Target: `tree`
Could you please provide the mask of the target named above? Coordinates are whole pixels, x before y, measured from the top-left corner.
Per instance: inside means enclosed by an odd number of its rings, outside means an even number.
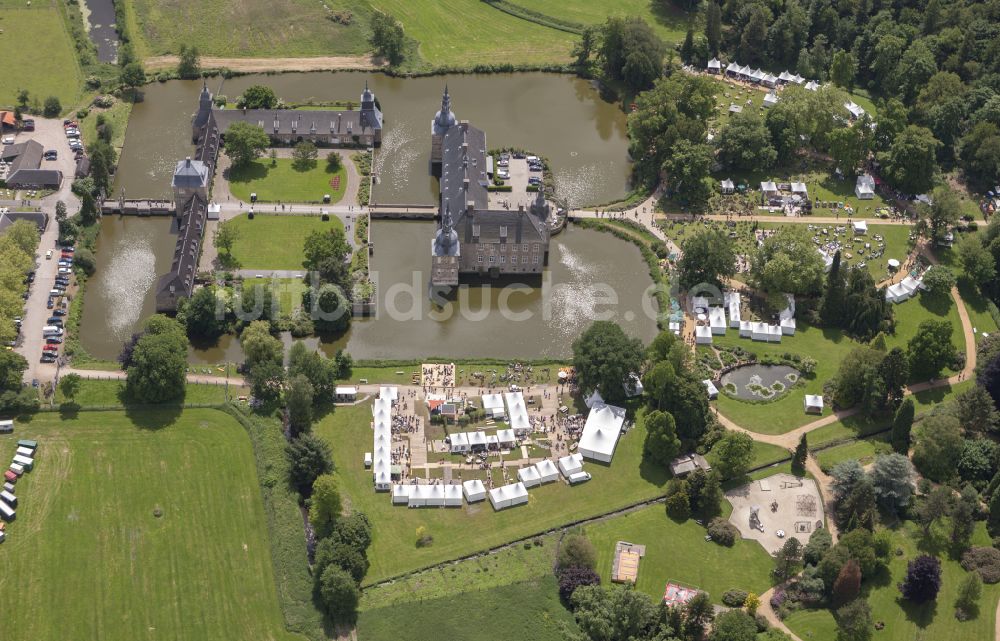
[[[342,228],[338,226],[334,226],[325,231],[317,230],[310,233],[304,241],[303,253],[304,257],[303,266],[308,270],[317,272],[322,281],[346,287],[349,283],[348,266],[344,263],[352,251]]]
[[[874,631],[874,623],[872,618],[871,609],[867,601],[860,599],[855,600],[837,610],[836,615],[838,627],[836,641],[870,641]]]
[[[197,47],[189,47],[182,44],[179,50],[178,76],[182,79],[191,79],[196,78],[201,75],[200,62],[200,56]]]
[[[321,538],[316,548],[313,570],[315,577],[320,578],[327,567],[334,566],[346,571],[356,583],[361,583],[369,567],[369,562],[365,554],[364,548],[358,548],[345,543],[334,537]]]
[[[712,1],[708,3],[706,10],[706,18],[705,35],[709,50],[709,53],[713,56],[718,56],[722,40],[722,21],[721,8],[717,2]]]
[[[177,318],[182,318],[189,338],[213,340],[224,333],[227,326],[224,307],[220,305],[218,294],[214,286],[206,286],[195,291],[192,297],[184,302],[180,307]]]
[[[601,44],[597,53],[604,75],[610,80],[622,82],[627,90],[633,94],[650,88],[657,79],[662,76],[663,60],[667,47],[647,23],[638,17],[622,17],[610,16],[601,28]]]
[[[980,437],[966,440],[958,464],[958,471],[961,478],[966,481],[973,482],[986,482],[996,473],[997,463],[1000,458],[1000,449],[994,441],[990,439]]]
[[[575,43],[571,54],[574,59],[577,66],[582,67],[588,64],[591,56],[594,52],[596,45],[599,27],[591,25],[584,28],[580,35],[580,40]]]
[[[349,573],[337,566],[331,564],[321,574],[318,587],[319,600],[323,608],[336,623],[352,623],[356,617],[356,611],[360,596],[357,584]]]
[[[1000,424],[1000,414],[997,410],[994,401],[985,388],[978,386],[974,386],[960,393],[955,396],[954,412],[959,421],[967,431],[984,432],[993,432]]]
[[[270,143],[269,138],[262,127],[241,121],[237,121],[230,125],[224,137],[224,149],[231,159],[234,167],[244,167],[260,156]]]
[[[372,33],[368,41],[378,55],[384,57],[392,66],[399,65],[404,59],[405,38],[403,27],[398,20],[386,13],[377,10],[372,16],[371,21]]]
[[[692,511],[703,519],[708,520],[720,514],[720,506],[723,496],[720,477],[717,471],[713,470],[706,474],[700,470],[696,470],[688,479],[689,488],[691,488],[691,496],[690,496]],[[694,489],[693,480],[699,478],[699,473],[704,474],[704,483],[699,486],[697,490]]]
[[[99,139],[88,145],[88,154],[90,158],[91,175],[94,185],[94,189],[80,193],[81,203],[80,215],[85,218],[85,222],[92,222],[97,215],[96,204],[92,197],[101,193],[106,194],[110,192],[111,177],[116,163],[116,153],[113,147],[105,140]]]
[[[559,571],[557,575],[559,587],[559,593],[561,600],[565,603],[570,604],[573,594],[579,587],[600,584],[600,577],[594,569],[586,567],[570,566]]]
[[[924,208],[930,228],[932,240],[937,241],[946,233],[949,226],[955,224],[962,215],[962,205],[961,200],[956,192],[947,186],[943,185],[934,189],[931,195],[932,203],[929,208]],[[930,276],[933,271],[942,268],[935,265],[925,277]]]
[[[950,539],[953,545],[962,550],[968,548],[974,531],[976,515],[978,511],[980,500],[978,492],[971,485],[967,485],[962,491],[960,499],[955,502],[950,513],[951,527]]]
[[[832,488],[836,502],[843,501],[853,490],[858,483],[864,479],[865,473],[863,468],[858,460],[854,459],[849,459],[835,465],[830,472],[832,479]]]
[[[836,85],[849,91],[853,91],[857,69],[857,62],[853,54],[848,51],[841,50],[834,53],[830,69],[830,79]]]
[[[81,376],[74,373],[70,373],[61,377],[59,381],[59,389],[62,394],[67,400],[72,401],[81,388],[82,380]]]
[[[890,184],[908,194],[921,194],[927,192],[933,184],[933,177],[936,170],[936,155],[941,144],[929,129],[911,124],[896,136],[889,151],[879,155],[879,159],[884,168],[883,174]]]
[[[273,109],[279,104],[279,98],[271,87],[264,85],[252,85],[245,90],[237,99],[236,104],[237,108],[244,109]]]
[[[825,268],[821,255],[815,251],[812,239],[805,227],[789,225],[768,237],[753,256],[751,274],[760,288],[768,292],[789,293],[799,296],[816,296],[821,290]]]
[[[725,166],[738,171],[744,171],[754,169],[767,169],[774,165],[777,159],[777,153],[772,145],[769,131],[760,116],[754,111],[748,110],[732,115],[727,124],[723,126],[718,138],[718,159]]]
[[[618,324],[608,321],[596,321],[573,342],[573,362],[580,388],[585,391],[600,390],[602,397],[609,403],[621,402],[625,400],[624,382],[628,376],[639,371],[643,361],[643,347],[638,339],[628,337]]]
[[[661,619],[659,610],[646,595],[635,590],[618,587],[605,588],[599,585],[587,585],[576,588],[571,598],[571,607],[581,631],[586,639],[620,640],[646,638],[646,634],[658,628]]]
[[[897,513],[906,508],[909,504],[912,493],[911,480],[913,476],[913,466],[905,455],[894,453],[886,455],[877,455],[870,474],[870,478],[875,491],[876,498],[880,505]]]
[[[941,564],[937,558],[929,555],[921,555],[908,563],[906,577],[899,587],[904,598],[915,603],[923,603],[935,599],[941,585]]]
[[[952,501],[952,490],[946,486],[938,486],[933,489],[918,503],[916,512],[917,520],[921,523],[925,535],[929,534],[934,524],[939,520],[947,516],[951,509]]]
[[[51,96],[45,99],[43,113],[44,117],[49,118],[56,118],[61,114],[62,110],[61,104],[58,98],[54,96]]]
[[[934,481],[941,482],[946,480],[954,474],[964,447],[964,440],[961,433],[961,426],[957,419],[948,415],[937,414],[928,416],[922,420],[917,431],[912,460],[917,469],[925,476]]]
[[[331,151],[326,155],[327,171],[330,172],[336,172],[341,170],[343,166],[343,162],[340,154],[336,151]]]
[[[963,579],[959,586],[955,604],[956,609],[965,617],[970,617],[977,613],[978,609],[978,603],[982,595],[983,585],[982,580],[977,572],[970,572]],[[956,616],[960,615],[957,611]]]
[[[680,522],[687,520],[691,513],[689,492],[687,483],[684,480],[675,478],[670,480],[667,485],[666,494],[665,509],[668,516],[673,519]]]
[[[680,56],[682,61],[687,64],[693,64],[694,52],[694,33],[693,26],[689,26],[680,51]]]
[[[838,167],[848,176],[853,176],[857,174],[857,168],[862,165],[867,158],[872,147],[874,138],[871,126],[871,120],[866,114],[853,126],[834,129],[829,134],[829,152]]]
[[[293,168],[299,171],[306,171],[315,168],[318,155],[317,147],[312,143],[307,141],[303,141],[296,144],[292,152],[293,162]]]
[[[290,379],[285,391],[285,401],[288,413],[288,420],[290,429],[293,435],[310,429],[313,417],[313,405],[315,393],[312,383],[304,376],[299,375]]]
[[[873,530],[877,519],[877,511],[874,487],[868,479],[864,478],[853,487],[850,493],[837,503],[836,510],[836,516],[838,524],[843,531],[852,531],[860,529]]]
[[[40,237],[38,229],[36,225],[26,220],[19,220],[13,222],[3,233],[3,237],[12,242],[20,251],[29,256],[35,253],[40,241]]]
[[[131,398],[144,403],[159,403],[181,399],[185,393],[187,364],[187,340],[184,329],[178,321],[161,315],[154,315],[147,320],[144,333],[137,341],[131,355],[130,363],[127,369],[126,390]]]
[[[351,320],[351,305],[337,284],[327,283],[320,286],[316,294],[312,288],[303,292],[302,303],[314,324],[315,330],[319,333],[339,333],[347,329]]]
[[[757,635],[756,623],[751,615],[741,610],[729,610],[716,617],[713,630],[710,636],[710,641],[756,641]]]
[[[147,81],[146,75],[141,62],[136,61],[125,65],[121,70],[119,79],[123,85],[135,92],[136,88],[144,85]]]
[[[559,570],[572,567],[595,568],[596,564],[596,552],[591,542],[585,535],[578,533],[573,533],[565,536],[559,548],[556,566]]]
[[[984,189],[988,189],[992,179],[1000,173],[1000,126],[992,122],[979,122],[959,141],[958,146],[962,169],[972,185]],[[1000,111],[1000,100],[995,99],[991,101]]]
[[[681,443],[676,434],[676,425],[673,417],[670,413],[655,410],[646,415],[645,424],[647,433],[644,445],[644,456],[653,462],[666,468],[679,452],[681,447]]]
[[[994,280],[997,276],[996,263],[993,256],[984,246],[980,238],[975,235],[962,236],[958,243],[956,250],[965,275],[973,283],[980,287]]]
[[[673,198],[680,204],[696,210],[702,209],[709,199],[712,192],[708,179],[714,159],[711,146],[705,144],[692,142],[688,140],[678,140],[673,152],[664,163],[662,168],[671,190]]]
[[[775,564],[774,575],[780,579],[785,579],[793,575],[802,559],[803,551],[803,547],[797,538],[793,536],[787,539],[775,556]]]
[[[953,329],[949,321],[924,320],[919,325],[916,333],[908,343],[908,349],[911,372],[922,379],[935,378],[945,366],[953,362],[956,352],[955,348],[951,341],[951,337]]]
[[[683,612],[685,621],[684,629],[691,639],[699,639],[704,637],[704,630],[711,626],[715,618],[715,609],[707,593],[700,591],[687,602]]]
[[[226,221],[217,226],[213,238],[213,245],[220,252],[225,252],[232,260],[232,251],[233,247],[240,236],[240,229],[230,221]]]
[[[956,279],[953,273],[949,268],[942,266],[935,266],[927,271],[923,279],[923,283],[925,288],[925,295],[940,299],[946,299],[950,294],[950,290],[956,284]]]
[[[910,443],[910,434],[914,418],[915,410],[913,402],[911,398],[905,398],[897,410],[892,423],[891,440],[893,448],[897,453],[904,455],[908,454]]]
[[[253,320],[243,331],[240,336],[245,358],[244,363],[245,377],[255,397],[268,400],[278,398],[284,377],[283,358],[283,345],[280,340],[270,334],[270,323],[262,320]]]
[[[731,239],[722,230],[711,228],[701,228],[681,242],[682,256],[678,264],[678,276],[681,287],[689,290],[699,285],[708,284],[721,288],[722,282],[735,274],[735,251]]]
[[[793,474],[800,475],[800,476],[805,474],[805,468],[808,455],[808,445],[806,433],[803,433],[800,438],[799,442],[794,452],[791,465]]]
[[[333,395],[336,381],[341,375],[336,359],[326,359],[318,351],[310,351],[302,341],[296,341],[289,351],[289,358],[288,373],[289,377],[303,376],[313,385],[315,398],[328,399]]]
[[[293,439],[286,448],[286,456],[290,465],[289,473],[292,486],[303,496],[307,496],[311,493],[314,481],[321,475],[328,474],[333,471],[333,465],[331,451],[326,442],[308,433],[304,433]]]
[[[80,247],[74,254],[73,262],[74,266],[82,270],[88,277],[93,275],[96,271],[97,262],[93,251],[85,247]]]
[[[355,549],[365,551],[371,546],[371,523],[365,514],[356,510],[348,516],[335,520],[334,529],[328,539],[347,545]]]
[[[715,461],[715,466],[724,478],[731,479],[742,477],[746,472],[753,459],[754,440],[746,433],[728,431],[715,445],[711,452]]]
[[[310,500],[309,519],[319,539],[328,537],[333,530],[336,520],[340,517],[342,510],[342,500],[336,477],[329,473],[325,473],[320,475],[313,481]]]
[[[808,565],[817,565],[832,545],[832,536],[829,530],[824,527],[815,531],[811,536],[803,551],[803,562]]]
[[[860,566],[855,559],[849,559],[841,569],[833,585],[832,596],[832,603],[834,607],[840,607],[854,600],[859,596],[862,576]]]

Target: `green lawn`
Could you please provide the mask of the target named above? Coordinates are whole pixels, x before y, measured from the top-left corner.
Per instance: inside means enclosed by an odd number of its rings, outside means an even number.
[[[3,62],[3,69],[0,73],[0,106],[14,107],[19,89],[26,89],[41,105],[47,97],[56,96],[61,102],[64,112],[75,106],[80,99],[83,79],[71,39],[60,14],[53,3],[42,0],[36,0],[34,8],[27,9],[27,2],[12,0],[0,0],[0,58]]]
[[[87,146],[97,140],[96,123],[98,115],[103,115],[105,119],[112,126],[112,144],[119,153],[123,146],[129,117],[133,106],[131,102],[117,98],[115,103],[108,109],[99,109],[92,106],[86,118],[78,119],[83,140]]]
[[[294,168],[292,159],[279,158],[274,160],[275,166],[269,158],[254,161],[244,167],[233,167],[228,170],[228,178],[233,196],[249,204],[252,193],[256,193],[258,202],[271,203],[321,203],[326,195],[331,195],[330,204],[339,202],[343,197],[346,189],[347,179],[346,170],[343,166],[337,171],[330,171],[324,159],[318,160],[313,168],[303,171]],[[336,189],[330,183],[340,177]]]
[[[586,25],[599,24],[603,23],[611,16],[641,17],[662,38],[669,43],[679,43],[683,41],[690,21],[698,19],[695,14],[685,11],[673,3],[655,2],[648,0],[617,0],[611,3],[600,0],[511,0],[513,4],[519,5],[533,11],[564,20]]]
[[[10,457],[19,437],[39,440],[35,469],[18,483],[18,520],[9,525],[0,584],[3,594],[16,595],[17,607],[5,608],[4,630],[20,638],[41,641],[85,638],[106,640],[173,639],[216,641],[227,639],[302,639],[286,632],[279,606],[263,505],[248,433],[230,417],[216,410],[189,410],[182,413],[167,411],[131,413],[118,412],[84,413],[76,420],[61,420],[57,414],[40,414],[28,421],[18,421],[16,435],[0,437],[0,455]]]
[[[708,592],[714,602],[719,603],[724,591],[731,588],[740,588],[761,594],[771,586],[769,575],[774,563],[762,546],[754,541],[739,539],[732,548],[705,541],[705,529],[691,520],[679,524],[666,516],[663,505],[654,505],[647,508],[586,527],[585,532],[597,550],[598,570],[604,583],[609,583],[615,544],[619,540],[646,546],[646,556],[640,560],[636,588],[659,601],[663,596],[665,584],[672,581],[696,587]],[[723,502],[727,513],[732,509],[728,502]]]
[[[368,16],[370,12],[366,4],[341,0],[326,0],[322,3],[305,0],[246,0],[239,2],[228,0],[126,0],[126,8],[133,39],[138,42],[141,56],[177,53],[181,44],[197,47],[202,55],[230,57],[282,57],[362,54],[368,50]],[[333,12],[349,9],[352,17],[347,25],[329,19]],[[241,25],[237,30],[230,25]]]
[[[80,390],[74,397],[72,403],[84,408],[91,407],[105,407],[122,406],[121,394],[124,392],[125,382],[116,380],[97,380],[85,379],[81,381]],[[186,387],[186,392],[182,403],[190,405],[222,404],[226,402],[226,385],[214,385],[189,383]],[[230,385],[229,391],[231,398],[246,393],[245,389]],[[68,401],[58,388],[55,403],[60,404]]]
[[[373,543],[368,555],[372,565],[364,582],[369,583],[494,546],[579,519],[660,495],[667,478],[664,470],[641,464],[644,429],[640,424],[620,440],[611,466],[587,462],[584,469],[594,475],[590,482],[574,487],[558,482],[531,489],[528,504],[495,513],[488,501],[453,509],[411,509],[391,505],[389,493],[375,493],[370,472],[363,467],[363,454],[371,449],[371,403],[339,408],[315,425],[314,432],[331,443],[342,493],[352,506],[366,513],[373,523]],[[416,529],[424,525],[435,540],[432,546],[420,548],[415,547]]]
[[[988,299],[981,294],[976,286],[965,278],[959,278],[957,286],[973,328],[977,331],[976,336],[977,343],[982,339],[982,333],[992,334],[998,331],[998,326],[988,309]]]
[[[232,255],[244,269],[279,270],[301,270],[305,273],[303,266],[303,247],[306,236],[313,231],[330,229],[332,225],[342,229],[343,225],[336,216],[325,222],[318,216],[282,215],[255,214],[254,219],[250,220],[245,213],[225,223],[238,229],[238,237],[232,249]]]
[[[953,329],[952,336],[952,342],[956,349],[964,353],[965,347],[965,339],[957,307],[952,296],[935,297],[923,291],[918,296],[900,304],[894,305],[895,333],[887,337],[886,343],[888,348],[899,347],[906,348],[909,341],[916,335],[919,325],[926,320],[947,320]]]
[[[877,454],[891,453],[891,449],[884,437],[880,438],[873,438],[854,441],[825,449],[817,453],[816,458],[822,470],[828,471],[841,462],[854,459],[859,460],[863,466],[873,462]]]
[[[957,561],[953,560],[944,552],[946,537],[942,526],[928,540],[923,537],[919,526],[908,521],[893,531],[893,547],[902,549],[904,554],[892,559],[887,573],[863,584],[862,592],[869,600],[874,620],[885,622],[885,629],[874,634],[881,641],[948,640],[956,639],[984,640],[993,638],[996,605],[1000,592],[1000,585],[985,585],[977,618],[961,623],[954,616],[954,604],[959,584],[966,574]],[[905,576],[907,562],[922,553],[932,553],[940,557],[942,564],[942,587],[936,600],[920,606],[915,606],[901,599],[897,585]],[[832,614],[827,610],[796,612],[785,620],[790,629],[803,639],[833,639],[836,635],[836,626]],[[989,538],[982,523],[978,523],[974,540],[975,545],[989,545]]]
[[[293,311],[301,307],[303,293],[308,289],[308,285],[301,279],[284,279],[248,278],[243,281],[243,287],[251,287],[257,284],[267,284],[272,285],[272,290],[278,297],[281,314],[286,315],[291,315]]]
[[[577,630],[572,615],[559,601],[557,580],[551,575],[522,583],[483,590],[471,591],[455,596],[414,601],[380,609],[361,612],[357,626],[358,638],[368,641],[398,641],[402,638],[412,641],[431,641],[442,639],[473,641],[528,639],[535,641],[561,641],[566,638],[563,633],[564,627]]]

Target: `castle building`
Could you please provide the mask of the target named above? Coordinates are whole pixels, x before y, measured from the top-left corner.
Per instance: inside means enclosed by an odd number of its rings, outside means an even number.
[[[441,105],[431,124],[432,149],[431,166],[433,172],[440,175],[440,225],[432,241],[431,285],[437,287],[457,286],[462,275],[498,277],[508,275],[540,275],[548,263],[550,233],[549,222],[551,209],[541,188],[530,206],[513,209],[491,207],[489,200],[485,133],[466,121],[459,121],[451,110],[451,99],[446,87]]]

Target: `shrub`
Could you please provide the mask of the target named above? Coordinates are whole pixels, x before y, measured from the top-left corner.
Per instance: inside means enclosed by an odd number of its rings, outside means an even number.
[[[571,598],[573,594],[578,587],[589,585],[600,585],[600,578],[594,569],[588,567],[570,566],[561,569],[558,573],[559,590],[560,598],[567,604],[571,603]]]
[[[566,536],[562,542],[559,551],[556,566],[560,569],[573,567],[594,568],[596,564],[596,551],[587,537],[581,534],[574,533]]]
[[[724,605],[731,607],[742,607],[747,598],[748,592],[744,590],[734,588],[726,591],[723,595],[721,599]]]
[[[420,548],[429,546],[433,544],[433,537],[427,530],[426,526],[419,526],[416,530],[416,547]]]
[[[736,527],[721,517],[717,517],[711,520],[708,527],[708,532],[714,542],[726,546],[733,546],[738,538],[739,533]]]
[[[915,603],[923,603],[935,599],[941,586],[941,564],[937,558],[929,555],[921,555],[908,563],[907,574],[903,582],[898,586],[904,598]]]
[[[965,552],[962,557],[961,564],[965,570],[978,572],[984,582],[988,584],[994,584],[1000,582],[1000,550],[995,548],[974,546]]]

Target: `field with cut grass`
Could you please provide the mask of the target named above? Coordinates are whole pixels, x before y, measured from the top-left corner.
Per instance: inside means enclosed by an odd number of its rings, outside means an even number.
[[[944,524],[940,524],[929,537],[923,537],[920,527],[913,522],[907,521],[892,531],[894,549],[899,548],[905,553],[901,556],[894,556],[887,571],[862,584],[862,595],[868,599],[874,620],[884,622],[885,627],[874,636],[881,641],[948,640],[985,640],[993,638],[995,613],[1000,590],[1000,585],[984,585],[979,611],[976,617],[962,623],[954,617],[954,603],[959,585],[966,574],[957,561],[951,559],[946,552],[947,542]],[[905,578],[907,562],[923,552],[940,556],[942,567],[942,586],[936,600],[917,606],[902,599],[896,584]],[[837,626],[830,610],[804,610],[792,614],[785,621],[789,628],[803,639],[835,639]],[[978,523],[973,544],[989,546],[989,539],[983,524]]]
[[[128,122],[132,107],[132,102],[118,99],[109,109],[98,109],[92,106],[86,118],[78,119],[83,140],[87,146],[97,140],[96,122],[99,115],[103,115],[112,128],[112,144],[119,153],[123,146]]]
[[[267,158],[254,161],[244,167],[232,167],[228,170],[226,178],[233,196],[245,202],[250,203],[252,193],[256,193],[258,202],[267,203],[321,203],[326,195],[331,196],[330,204],[335,204],[343,198],[347,184],[346,168],[342,167],[336,171],[329,171],[325,159],[320,158],[311,169],[299,170],[294,167],[291,159],[278,158],[273,161]]]
[[[8,540],[4,543],[0,590],[17,604],[4,610],[4,637],[42,641],[78,638],[130,641],[141,639],[230,640],[247,639],[295,640],[304,638],[287,632],[279,607],[264,510],[248,433],[228,415],[215,410],[161,411],[137,412],[83,412],[74,420],[62,420],[58,414],[46,413],[18,422],[16,435],[0,437],[0,456],[10,457],[19,437],[39,440],[35,469],[17,484],[18,519],[8,526]]]
[[[488,548],[580,519],[660,495],[666,480],[666,471],[640,462],[645,429],[640,424],[620,439],[611,465],[585,463],[585,470],[593,475],[593,480],[573,488],[561,481],[530,489],[528,504],[495,513],[488,501],[453,509],[409,509],[392,505],[389,493],[376,493],[373,488],[371,472],[363,467],[364,452],[371,451],[371,403],[350,407],[341,407],[315,424],[314,433],[331,443],[341,490],[347,503],[366,513],[373,523],[373,544],[367,555],[372,563],[364,583],[370,583],[419,568]],[[424,526],[435,541],[429,546],[416,548],[416,527]]]
[[[19,90],[25,89],[30,92],[31,100],[37,99],[40,106],[50,96],[58,97],[65,112],[80,100],[83,77],[71,39],[61,16],[54,3],[47,0],[37,0],[32,8],[26,8],[28,3],[18,0],[0,0],[0,58],[3,62],[3,68],[0,72],[0,106],[14,107]]]
[[[678,523],[667,517],[663,505],[657,504],[641,510],[586,527],[584,532],[595,546],[598,560],[597,570],[605,583],[609,583],[616,541],[623,541],[646,546],[646,556],[640,560],[636,588],[657,600],[662,599],[665,585],[669,581],[678,582],[707,591],[715,603],[719,603],[723,592],[731,588],[739,588],[761,594],[771,586],[769,574],[774,562],[761,545],[754,541],[738,539],[732,548],[705,541],[706,530],[692,520]],[[732,508],[728,501],[723,501],[724,513],[727,517]]]
[[[605,2],[601,0],[511,0],[511,3],[542,14],[585,25],[602,24],[611,16],[639,17],[646,21],[660,37],[668,43],[681,43],[684,39],[688,25],[693,20],[697,20],[697,12],[687,12],[675,4],[651,0],[617,0],[613,2]]]
[[[103,380],[83,379],[80,384],[80,389],[71,400],[66,398],[61,389],[57,388],[55,401],[57,405],[67,403],[83,408],[92,407],[102,407],[123,406],[123,398],[125,386],[125,381],[115,380]],[[226,388],[224,384],[216,385],[188,383],[186,387],[186,393],[181,403],[189,405],[220,405],[226,402]],[[246,389],[230,385],[229,390],[231,398],[246,393]]]
[[[238,237],[232,249],[232,255],[243,269],[280,270],[301,270],[304,274],[303,261],[303,245],[307,234],[317,230],[325,230],[335,227],[344,228],[338,218],[331,216],[330,221],[324,221],[318,216],[280,215],[255,214],[254,219],[250,220],[245,213],[225,223],[238,229]]]

